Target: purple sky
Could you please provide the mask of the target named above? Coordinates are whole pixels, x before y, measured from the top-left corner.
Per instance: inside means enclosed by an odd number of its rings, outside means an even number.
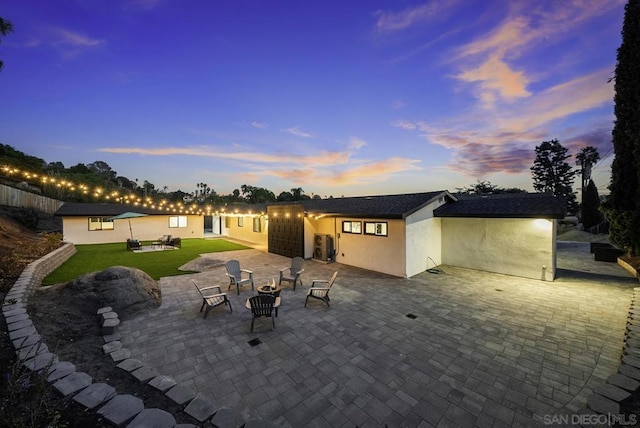
[[[223,195],[245,184],[280,192],[301,186],[307,194],[346,196],[458,189],[484,179],[500,186],[533,190],[530,170],[536,144],[556,138],[574,154],[584,145],[596,146],[604,160],[595,167],[593,176],[601,193],[606,193],[612,157],[613,83],[608,83],[614,72],[625,1],[444,0],[438,1],[299,1],[55,0],[23,0],[4,3],[0,15],[14,24],[15,32],[2,39],[0,57],[6,63],[0,77],[3,108],[0,117],[0,142],[50,162],[61,161],[67,167],[99,160],[107,162],[118,175],[150,182],[160,189],[194,191],[201,181]]]

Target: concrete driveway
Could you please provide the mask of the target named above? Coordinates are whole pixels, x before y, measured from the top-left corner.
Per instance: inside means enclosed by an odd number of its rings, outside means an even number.
[[[585,404],[593,389],[618,369],[632,292],[639,281],[615,264],[594,261],[587,243],[559,243],[559,276],[553,283],[442,265],[442,274],[424,272],[407,280],[343,265],[306,261],[303,287],[284,289],[275,331],[271,331],[268,319],[258,319],[253,335],[249,331],[252,315],[243,305],[254,292],[245,287],[239,296],[229,289],[233,313],[223,306],[215,308],[205,320],[199,312],[201,301],[191,282],[192,277],[202,285],[228,285],[222,261],[238,258],[243,268],[254,270],[256,287],[277,276],[280,268],[288,266],[290,259],[254,249],[206,255],[199,263],[205,272],[161,279],[163,302],[160,308],[121,324],[122,343],[135,358],[197,391],[217,406],[237,409],[245,418],[260,417],[284,427],[411,427],[540,426],[552,416],[585,412]],[[314,299],[304,308],[305,294],[312,279],[328,279],[334,270],[340,271],[331,294],[331,308]],[[247,342],[258,337],[261,343],[253,347]]]

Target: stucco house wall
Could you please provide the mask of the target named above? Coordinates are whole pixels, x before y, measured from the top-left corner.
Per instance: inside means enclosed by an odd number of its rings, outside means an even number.
[[[555,276],[555,241],[556,221],[543,219],[467,218],[441,218],[442,260],[443,264],[541,280],[553,280]]]
[[[419,210],[407,216],[405,220],[406,226],[406,245],[405,249],[406,257],[406,276],[409,277],[416,275],[442,263],[441,250],[441,241],[442,237],[441,220],[433,217],[433,210],[444,203],[444,198],[431,203]]]
[[[235,214],[227,216],[225,215],[221,217],[222,226],[222,235],[252,243],[266,246],[268,239],[268,227],[266,218],[264,215],[260,216],[252,215],[240,215]],[[253,225],[254,218],[258,218],[262,229],[258,232],[254,232]],[[238,218],[241,218],[242,226],[239,226]]]
[[[415,222],[413,222],[407,219],[406,228],[406,255],[407,261],[406,272],[406,276],[410,277],[418,274],[436,266],[442,264],[442,240],[441,219],[435,218],[430,218]]]
[[[89,217],[79,216],[63,216],[63,239],[74,244],[93,244],[123,242],[130,238],[132,233],[134,238],[143,241],[155,240],[165,235],[170,235],[184,239],[204,237],[204,225],[202,216],[194,215],[187,215],[187,228],[169,228],[169,215],[151,215],[144,217],[114,220],[114,230],[89,230]],[[131,232],[129,226],[129,220],[131,225]]]
[[[317,219],[310,217],[305,219],[305,258],[312,258],[314,251],[314,234],[330,234],[334,239],[334,248],[336,252],[335,262],[406,278],[404,245],[405,239],[404,222],[399,220],[341,217],[329,217]],[[382,236],[348,233],[342,233],[342,221],[360,221],[364,231],[364,222],[386,222],[388,227],[388,236]]]

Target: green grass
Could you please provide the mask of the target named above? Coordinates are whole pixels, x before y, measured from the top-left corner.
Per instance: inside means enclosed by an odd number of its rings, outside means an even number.
[[[84,274],[103,270],[112,266],[121,266],[134,267],[144,271],[150,276],[157,280],[165,276],[172,276],[185,274],[190,272],[177,270],[179,267],[192,260],[198,258],[199,254],[246,249],[251,248],[221,239],[210,240],[200,239],[182,239],[182,249],[167,251],[160,251],[144,253],[135,253],[126,250],[126,243],[82,245],[76,245],[77,252],[67,261],[43,280],[42,285],[48,285],[71,281]]]

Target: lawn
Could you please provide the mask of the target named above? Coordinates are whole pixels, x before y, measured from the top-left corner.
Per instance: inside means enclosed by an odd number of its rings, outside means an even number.
[[[210,240],[200,239],[182,239],[181,249],[141,253],[136,253],[126,250],[123,243],[83,245],[76,245],[77,252],[61,266],[42,281],[43,286],[70,281],[84,274],[103,270],[112,266],[121,266],[134,267],[142,270],[153,278],[157,280],[165,276],[172,276],[185,274],[190,272],[177,270],[179,267],[192,260],[198,258],[200,254],[246,249],[251,248],[221,239]]]

